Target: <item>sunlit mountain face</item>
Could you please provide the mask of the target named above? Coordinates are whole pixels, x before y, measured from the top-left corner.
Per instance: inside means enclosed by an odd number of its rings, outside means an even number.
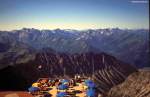
[[[20,30],[6,31],[1,31],[0,34],[0,47],[1,45],[0,52],[1,56],[0,57],[1,68],[5,67],[5,65],[10,65],[27,62],[34,59],[34,55],[39,52],[45,52],[50,49],[52,52],[59,53],[76,54],[80,54],[89,52],[98,53],[104,52],[108,54],[112,55],[121,60],[127,63],[129,63],[137,67],[141,67],[150,66],[148,65],[149,59],[148,61],[149,51],[149,40],[148,38],[149,34],[149,30],[147,29],[131,29],[133,30],[127,29],[121,29],[117,28],[109,29],[99,29],[79,30],[75,30],[67,29],[63,30],[61,29],[49,30],[45,30],[31,29],[25,28]]]

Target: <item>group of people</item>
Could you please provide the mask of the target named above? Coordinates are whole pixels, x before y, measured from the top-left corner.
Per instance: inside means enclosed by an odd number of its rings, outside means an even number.
[[[42,91],[49,91],[54,87],[56,87],[58,91],[59,90],[63,89],[61,90],[65,89],[63,90],[70,88],[68,87],[73,87],[77,85],[77,83],[84,83],[85,79],[80,77],[81,76],[75,76],[75,78],[69,79],[56,79],[42,78],[37,81],[38,82],[33,83],[31,87],[27,90],[30,92],[31,92],[31,93],[36,95],[37,93],[37,96],[39,92],[40,93]],[[86,82],[85,85],[86,83],[88,87],[91,87],[93,86],[89,86],[91,85],[89,83],[91,82]],[[52,96],[48,96],[46,97],[51,97]],[[45,97],[47,96],[43,96]]]
[[[61,83],[62,85],[62,81],[65,80],[66,80],[66,79],[52,79],[46,78],[42,78],[40,79],[36,82],[32,84],[32,88],[30,88],[29,87],[29,91],[32,90],[30,91],[35,90],[33,88],[38,88],[40,90],[45,90],[49,87],[53,87],[54,86],[58,87]],[[67,83],[69,86],[75,86],[77,82],[81,80],[82,79],[72,78],[74,79],[67,79],[67,80],[68,80]]]

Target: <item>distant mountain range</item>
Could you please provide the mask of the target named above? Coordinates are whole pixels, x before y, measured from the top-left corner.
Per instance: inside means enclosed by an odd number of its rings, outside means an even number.
[[[24,28],[20,30],[6,31],[0,31],[0,68],[3,68],[9,65],[19,64],[34,60],[37,53],[51,49],[50,50],[53,52],[57,53],[76,54],[89,53],[87,52],[98,53],[104,52],[106,53],[116,57],[116,58],[121,60],[127,63],[132,64],[138,67],[144,67],[149,66],[149,43],[150,45],[149,36],[149,30],[147,29],[121,29],[117,28],[109,29],[100,29],[78,30],[67,29],[63,30],[59,29],[51,30],[41,30]]]

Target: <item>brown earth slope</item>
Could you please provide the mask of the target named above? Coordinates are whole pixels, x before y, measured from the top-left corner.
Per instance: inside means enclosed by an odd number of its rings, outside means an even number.
[[[150,97],[150,70],[146,69],[146,71],[144,68],[143,70],[139,70],[139,72],[136,72],[130,75],[127,79],[126,81],[121,84],[112,88],[109,92],[108,95],[108,97]]]

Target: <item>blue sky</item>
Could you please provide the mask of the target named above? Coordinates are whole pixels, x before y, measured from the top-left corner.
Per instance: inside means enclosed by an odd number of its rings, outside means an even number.
[[[148,28],[149,26],[149,17],[148,8],[149,10],[148,0],[139,0],[143,2],[132,2],[138,0],[0,0],[0,30],[5,30],[20,29],[24,27],[30,28],[45,29],[54,29],[58,28],[65,29],[79,29],[100,28],[107,28],[107,27],[111,28],[115,27],[124,28]]]

